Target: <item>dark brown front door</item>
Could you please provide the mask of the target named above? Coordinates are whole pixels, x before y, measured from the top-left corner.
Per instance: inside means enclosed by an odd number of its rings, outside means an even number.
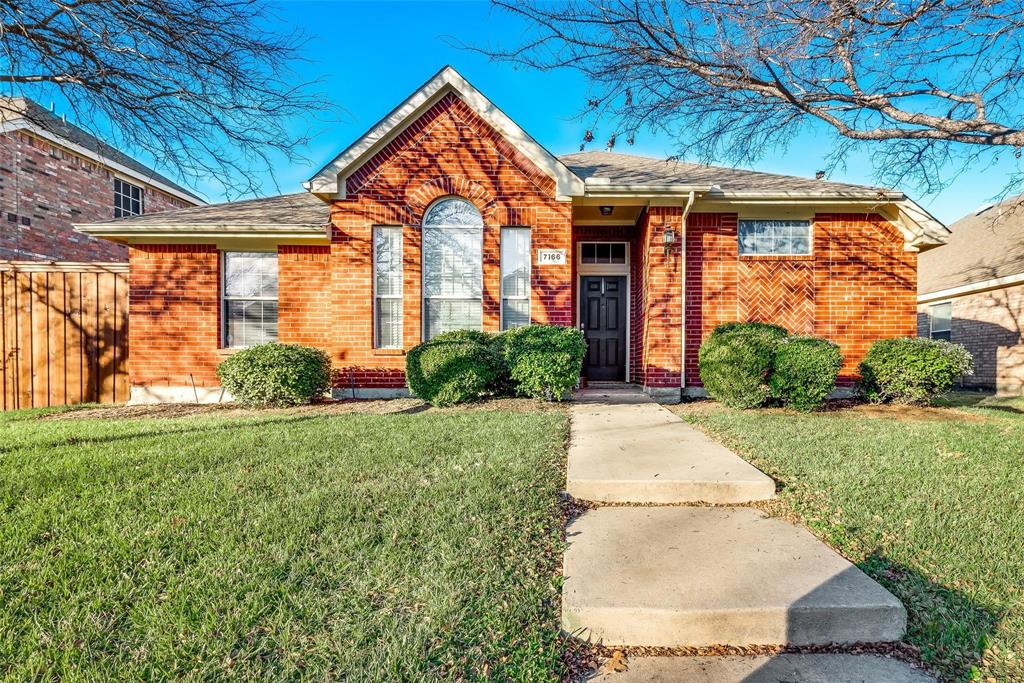
[[[626,313],[626,278],[621,276],[583,276],[581,280],[580,320],[588,348],[584,366],[584,373],[589,380],[625,381]]]

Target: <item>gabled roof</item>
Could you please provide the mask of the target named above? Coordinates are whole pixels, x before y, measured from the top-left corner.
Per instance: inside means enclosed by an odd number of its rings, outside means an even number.
[[[449,93],[455,93],[482,118],[542,170],[556,180],[556,194],[563,199],[583,193],[583,182],[560,161],[536,141],[450,66],[446,66],[333,160],[318,171],[305,185],[310,192],[335,198],[345,198],[345,179],[355,171],[439,100]]]
[[[1008,284],[1005,280],[1024,274],[1024,194],[979,210],[962,218],[950,226],[951,234],[943,247],[921,254],[918,262],[919,294],[924,295],[981,283]]]
[[[58,116],[31,100],[23,97],[0,97],[0,132],[26,130],[133,178],[162,190],[181,199],[196,204],[205,204],[204,200],[191,191],[101,140],[90,133]]]

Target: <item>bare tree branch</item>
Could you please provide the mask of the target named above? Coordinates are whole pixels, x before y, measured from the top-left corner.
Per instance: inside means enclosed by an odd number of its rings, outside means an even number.
[[[1006,149],[1019,158],[1024,142],[1024,115],[1020,88],[1024,70],[1024,4],[1021,0],[641,0],[570,0],[556,4],[542,1],[492,0],[497,7],[526,19],[530,28],[519,45],[476,49],[495,59],[542,69],[573,68],[585,73],[596,92],[589,105],[596,118],[613,119],[617,136],[632,137],[641,127],[674,134],[683,153],[695,153],[707,160],[754,161],[792,140],[806,126],[824,126],[845,141],[871,143],[879,177],[911,179],[932,190],[944,185],[942,160],[977,156],[973,151]]]
[[[148,153],[161,169],[189,184],[212,179],[220,183],[228,194],[252,194],[260,189],[261,174],[282,161],[302,161],[297,151],[308,139],[309,131],[296,133],[289,129],[296,119],[304,120],[327,107],[310,83],[299,83],[292,71],[304,38],[291,30],[277,30],[263,0],[16,0],[0,4],[0,84],[6,83],[9,95],[24,95],[40,100],[58,95],[69,103],[77,123],[127,151]]]

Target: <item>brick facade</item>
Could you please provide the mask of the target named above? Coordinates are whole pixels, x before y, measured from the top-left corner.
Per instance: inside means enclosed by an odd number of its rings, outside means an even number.
[[[629,244],[629,380],[666,394],[680,387],[684,354],[687,385],[699,386],[697,354],[701,341],[720,323],[736,320],[776,321],[796,332],[827,337],[839,343],[846,358],[841,378],[848,383],[871,343],[877,338],[914,335],[916,255],[904,249],[904,237],[893,225],[872,214],[819,214],[814,217],[813,255],[806,257],[741,257],[738,253],[736,213],[691,213],[684,223],[682,206],[646,208],[635,226],[573,227],[573,203],[555,199],[555,182],[498,134],[456,95],[445,96],[347,178],[346,197],[330,202],[330,245],[319,246],[278,245],[280,341],[315,345],[328,351],[336,370],[335,389],[402,390],[406,350],[422,341],[421,256],[420,225],[424,211],[435,199],[455,195],[471,200],[483,217],[483,330],[494,333],[500,329],[500,227],[529,226],[532,234],[531,316],[534,323],[577,325],[577,244],[582,241],[621,241]],[[216,386],[215,367],[230,352],[221,348],[218,252],[213,245],[139,246],[131,249],[132,381],[134,385]],[[374,349],[373,338],[372,230],[375,225],[401,226],[403,277],[403,349]],[[566,249],[568,266],[537,266],[539,249]],[[667,246],[664,237],[672,229],[680,238]]]
[[[0,259],[15,260],[98,261],[122,261],[128,259],[125,246],[75,232],[72,224],[103,221],[113,219],[113,174],[109,169],[40,138],[18,131],[0,134]],[[151,213],[190,206],[187,202],[149,186],[144,186],[144,212]]]
[[[948,300],[952,305],[952,319],[950,327],[950,341],[964,345],[974,358],[975,370],[973,375],[962,378],[961,385],[968,388],[994,390],[1002,394],[1019,395],[1024,393],[1024,284],[960,296]],[[918,307],[918,335],[927,337],[930,333],[930,303]]]

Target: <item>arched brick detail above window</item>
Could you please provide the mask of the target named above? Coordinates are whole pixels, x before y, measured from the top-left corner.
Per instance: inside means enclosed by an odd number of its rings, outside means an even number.
[[[414,215],[417,223],[421,220],[424,212],[429,205],[437,199],[448,196],[457,196],[472,202],[477,208],[486,222],[490,219],[496,207],[496,201],[492,193],[481,185],[463,176],[454,176],[448,175],[433,179],[409,190],[406,196],[406,203]]]

